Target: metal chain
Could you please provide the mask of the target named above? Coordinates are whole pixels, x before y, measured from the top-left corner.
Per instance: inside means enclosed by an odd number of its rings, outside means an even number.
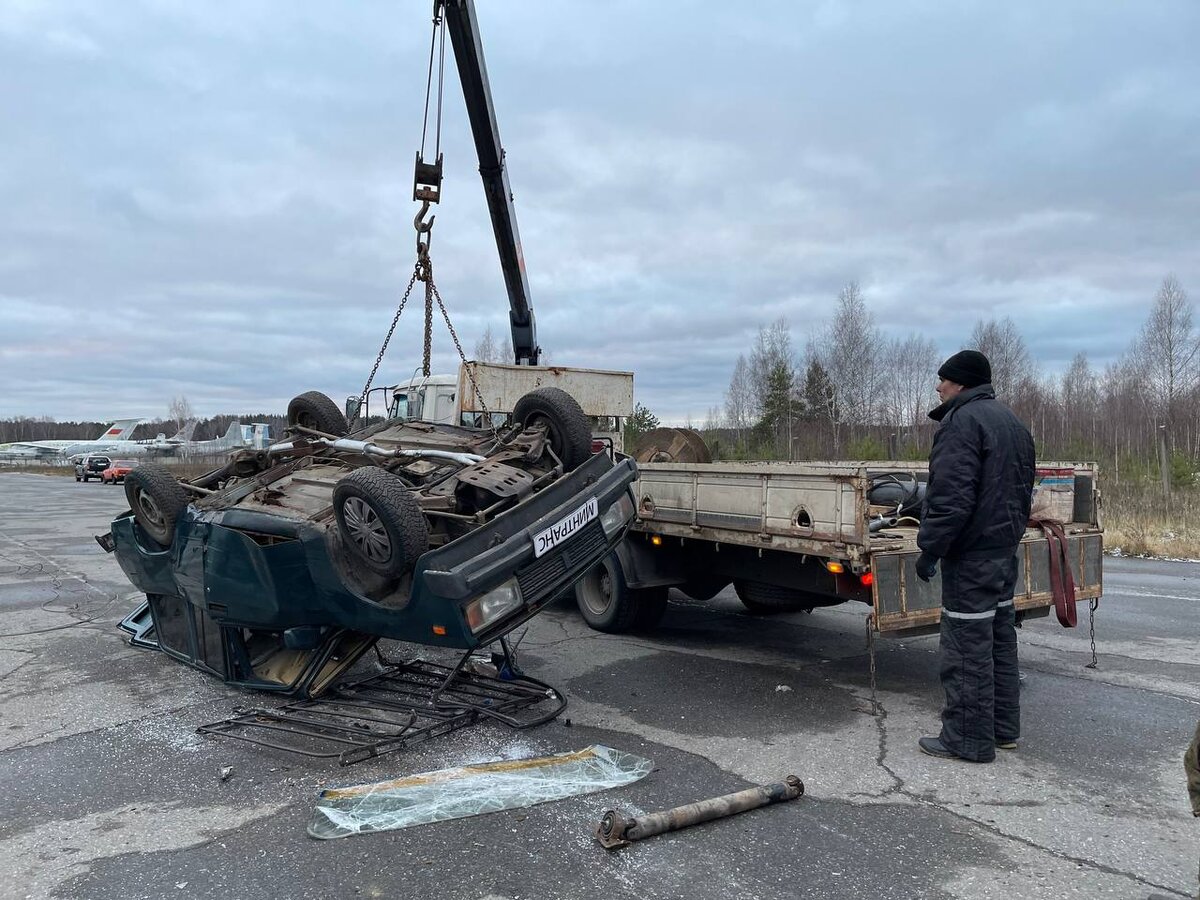
[[[424,339],[422,372],[425,377],[429,377],[431,373],[432,335],[432,316],[433,308],[431,272],[430,279],[425,282],[424,311]]]
[[[428,258],[427,254],[418,258],[413,274],[404,292],[388,331],[364,386],[356,408],[348,423],[348,431],[352,431],[362,409],[366,401],[366,397],[383,359],[390,341],[413,288],[417,281],[421,279],[423,264],[428,268]]]
[[[469,365],[457,334],[439,292],[433,282],[432,275],[432,267],[430,263],[428,289],[432,292],[454,344],[464,370],[471,384],[475,396],[484,415],[487,426],[495,436],[496,428],[472,369]]]
[[[865,619],[866,640],[869,658],[871,716],[879,716],[879,706],[877,698],[876,656],[875,647],[874,614],[868,614]]]
[[[1098,608],[1099,602],[1099,598],[1094,598],[1089,601],[1089,629],[1091,653],[1091,662],[1085,665],[1086,668],[1094,669],[1098,669],[1098,662],[1096,650],[1095,629],[1094,625],[1095,621],[1095,614]]]

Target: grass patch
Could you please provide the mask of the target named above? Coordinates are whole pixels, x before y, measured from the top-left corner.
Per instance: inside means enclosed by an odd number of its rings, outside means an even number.
[[[1102,519],[1105,529],[1105,548],[1110,551],[1120,551],[1123,555],[1161,557],[1183,559],[1200,559],[1200,524],[1196,516],[1197,505],[1200,501],[1200,490],[1193,488],[1179,489],[1166,498],[1157,486],[1149,483],[1103,485]]]

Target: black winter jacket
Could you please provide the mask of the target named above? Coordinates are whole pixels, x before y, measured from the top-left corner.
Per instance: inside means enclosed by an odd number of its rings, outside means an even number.
[[[1035,447],[1027,427],[1005,406],[996,400],[993,386],[986,384],[964,390],[928,414],[940,424],[930,454],[929,475],[918,538],[918,547],[937,558],[1000,554],[1015,548],[1023,536],[1030,513],[1035,467]]]

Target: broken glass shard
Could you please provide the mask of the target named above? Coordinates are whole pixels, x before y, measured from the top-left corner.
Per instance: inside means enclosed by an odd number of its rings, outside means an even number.
[[[445,769],[373,784],[323,790],[306,831],[314,838],[329,839],[362,833],[378,832],[533,805],[574,796],[588,794],[632,783],[649,774],[653,764],[648,759],[597,744],[583,750],[537,758],[498,761]]]

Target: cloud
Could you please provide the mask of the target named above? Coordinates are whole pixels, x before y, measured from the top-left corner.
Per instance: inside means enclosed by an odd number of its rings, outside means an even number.
[[[476,0],[542,344],[554,363],[633,370],[638,398],[666,420],[704,419],[760,326],[784,315],[799,349],[827,318],[839,288],[856,278],[885,333],[930,335],[946,353],[959,348],[978,318],[1011,315],[1046,373],[1060,372],[1081,349],[1100,367],[1122,354],[1166,272],[1199,292],[1200,61],[1192,45],[1200,9],[1186,0],[1142,6],[1092,3],[770,2],[749,7],[688,0],[672,4]],[[200,413],[281,410],[292,395],[315,387],[339,398],[360,389],[413,268],[411,159],[419,141],[428,37],[427,8],[378,2],[343,5],[258,0],[219,7],[154,0],[121,4],[12,2],[0,9],[0,254],[0,414],[104,417],[111,412],[159,414],[181,392]],[[468,353],[486,327],[506,335],[507,303],[454,68],[449,66],[442,140],[447,175],[434,233],[435,276]],[[402,320],[380,378],[406,379],[421,355],[419,295]],[[435,365],[454,366],[453,343],[435,332]]]

